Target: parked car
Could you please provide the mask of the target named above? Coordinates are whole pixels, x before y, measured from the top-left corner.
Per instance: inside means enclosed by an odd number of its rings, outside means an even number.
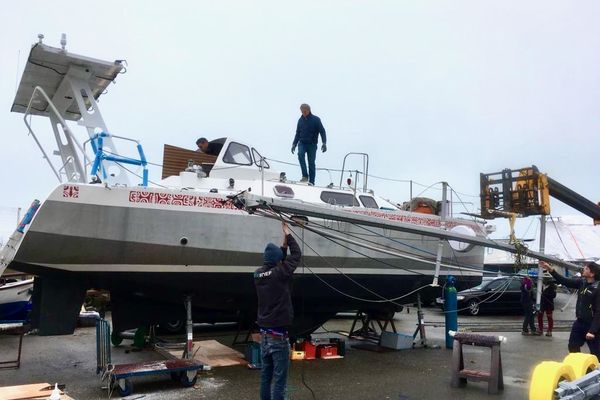
[[[492,279],[485,280],[479,285],[472,288],[457,292],[457,308],[459,312],[471,315],[478,315],[483,312],[510,313],[522,312],[520,301],[520,289],[522,278],[517,276],[508,276],[504,277],[496,277]],[[435,302],[443,308],[444,304],[444,298],[438,297]]]

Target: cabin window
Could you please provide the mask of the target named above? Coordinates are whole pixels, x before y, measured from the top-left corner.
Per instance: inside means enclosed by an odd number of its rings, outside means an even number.
[[[373,208],[377,209],[379,208],[377,203],[373,197],[364,195],[359,196],[359,197],[364,207],[369,208]]]
[[[254,148],[252,148],[252,153],[254,160],[254,162],[257,167],[261,167],[261,159],[262,157],[258,151]],[[265,169],[269,169],[270,167],[268,162],[264,159],[262,161],[263,164],[262,165]]]
[[[287,186],[281,185],[276,185],[274,188],[275,195],[279,197],[286,198],[293,198],[294,196],[294,192],[292,188]]]
[[[228,147],[226,152],[223,157],[223,162],[229,164],[248,165],[252,165],[252,160],[249,148],[245,145],[235,142],[231,142]]]
[[[328,191],[323,191],[320,196],[321,200],[326,203],[335,205],[350,206],[358,206],[360,205],[358,201],[353,194],[347,193],[332,192]]]

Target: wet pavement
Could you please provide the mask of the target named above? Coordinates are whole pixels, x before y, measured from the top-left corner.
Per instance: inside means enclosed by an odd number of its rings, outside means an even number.
[[[485,330],[486,325],[498,331],[481,333],[504,335],[509,341],[502,345],[502,355],[505,389],[500,395],[488,395],[486,382],[469,382],[466,388],[450,388],[452,351],[444,348],[444,328],[437,323],[444,321],[444,315],[437,308],[424,308],[428,343],[442,348],[421,348],[380,353],[355,349],[348,345],[345,359],[302,361],[291,362],[288,398],[293,400],[312,399],[466,399],[527,399],[529,378],[535,365],[544,360],[561,360],[567,354],[568,322],[574,318],[573,301],[562,313],[558,308],[567,301],[568,295],[559,294],[555,319],[560,320],[560,331],[555,331],[553,337],[537,336],[523,336],[515,329],[522,317],[508,315],[496,316],[458,317],[465,327],[477,325],[477,331]],[[95,328],[78,328],[74,335],[46,337],[31,335],[24,338],[21,368],[16,370],[0,370],[0,386],[45,382],[66,384],[69,395],[75,399],[107,399],[108,393],[96,372]],[[183,388],[165,375],[133,378],[134,393],[126,399],[154,400],[160,399],[258,399],[260,371],[251,370],[243,366],[217,368],[201,374],[194,388]],[[163,359],[159,354],[150,349],[135,351],[126,339],[123,345],[112,350],[113,363],[126,363]],[[490,349],[465,346],[465,361],[469,369],[489,369]],[[400,333],[413,334],[416,323],[416,309],[411,307],[409,314],[405,311],[396,315],[396,325]],[[352,319],[334,319],[325,324],[316,337],[341,337],[333,332],[349,330]],[[228,346],[232,343],[233,335],[230,331],[204,331],[200,328],[195,330],[195,340],[201,340],[213,338]],[[0,360],[10,359],[16,351],[16,338],[0,336]],[[120,398],[115,392],[112,398]]]

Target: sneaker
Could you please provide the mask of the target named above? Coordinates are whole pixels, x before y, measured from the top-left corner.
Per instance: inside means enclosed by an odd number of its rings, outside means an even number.
[[[527,331],[523,331],[521,332],[523,336],[530,336],[531,334]]]
[[[308,185],[309,186],[314,186],[314,183],[309,182]]]
[[[541,331],[537,331],[533,333],[532,334],[532,335],[539,336],[540,336],[544,333]]]
[[[308,177],[302,177],[300,181],[301,183],[308,182]]]
[[[545,336],[550,337],[552,337],[552,332],[548,331],[550,332],[547,332]]]

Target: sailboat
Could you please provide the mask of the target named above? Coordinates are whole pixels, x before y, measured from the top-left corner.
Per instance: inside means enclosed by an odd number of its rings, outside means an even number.
[[[66,51],[66,38],[60,48],[45,45],[41,36],[31,49],[11,111],[24,114],[24,122],[58,182],[8,249],[3,249],[2,266],[35,275],[32,322],[42,335],[72,333],[87,288],[110,290],[113,325],[117,331],[184,318],[183,296],[192,295],[195,312],[232,312],[251,321],[255,314],[256,300],[252,272],[262,264],[262,253],[266,243],[281,241],[281,219],[289,221],[303,251],[303,259],[294,276],[293,295],[299,332],[310,332],[338,312],[356,310],[377,314],[392,314],[420,294],[431,300],[438,296],[447,274],[457,275],[463,288],[481,282],[486,229],[482,222],[449,216],[445,200],[429,213],[399,209],[398,205],[374,194],[367,186],[368,170],[364,170],[363,188],[350,181],[321,187],[291,180],[247,141],[229,137],[214,141],[222,148],[217,156],[165,145],[162,178],[152,184],[141,141],[112,133],[106,124],[97,100],[125,68],[121,61],[100,60]],[[31,117],[49,119],[57,148],[47,152],[29,122]],[[116,148],[127,145],[136,156],[122,156]],[[76,125],[88,134],[78,138],[71,125]],[[132,175],[133,167],[142,171]]]

